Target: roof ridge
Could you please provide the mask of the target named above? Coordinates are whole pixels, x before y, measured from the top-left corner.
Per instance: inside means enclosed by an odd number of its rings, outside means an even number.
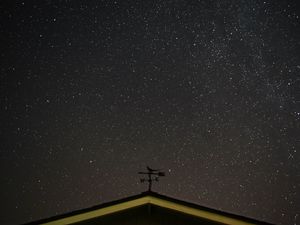
[[[32,224],[36,224],[47,223],[53,221],[67,219],[65,218],[77,217],[80,215],[87,214],[91,212],[99,211],[106,209],[106,215],[139,206],[150,204],[165,208],[186,214],[192,215],[200,218],[203,213],[206,212],[206,215],[210,216],[214,215],[218,215],[218,217],[227,218],[231,218],[231,220],[235,220],[244,221],[249,224],[250,223],[266,225],[270,225],[270,223],[263,222],[255,219],[231,213],[218,210],[190,202],[181,200],[161,194],[156,192],[150,191],[146,191],[139,194],[108,202],[107,202],[83,209],[76,210],[74,211],[40,220],[28,223],[28,225]],[[153,198],[155,199],[146,199],[147,197]],[[105,214],[101,214],[100,216]]]

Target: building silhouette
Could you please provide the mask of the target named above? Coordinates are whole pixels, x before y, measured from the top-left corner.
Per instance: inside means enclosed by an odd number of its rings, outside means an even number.
[[[267,225],[268,223],[241,216],[212,209],[176,199],[150,191],[148,191],[140,194],[115,201],[106,203],[86,209],[80,210],[57,216],[29,223],[30,224],[59,225],[64,224],[89,225],[109,225],[179,225],[199,225],[203,224],[208,225],[218,224],[243,225],[258,224]]]

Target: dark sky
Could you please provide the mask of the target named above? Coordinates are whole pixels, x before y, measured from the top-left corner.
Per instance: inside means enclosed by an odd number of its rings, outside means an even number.
[[[299,9],[295,1],[230,0],[114,1],[47,1],[0,1],[1,64],[0,87],[0,138],[1,224],[18,224],[56,215],[137,194],[147,189],[147,185],[139,183],[138,171],[144,170],[146,165],[163,169],[167,176],[154,185],[154,191],[173,197],[217,209],[278,224],[300,224],[300,61]]]

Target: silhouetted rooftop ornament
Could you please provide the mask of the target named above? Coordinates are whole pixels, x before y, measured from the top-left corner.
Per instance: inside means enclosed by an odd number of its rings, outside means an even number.
[[[138,174],[147,175],[147,178],[144,178],[140,179],[141,183],[148,182],[148,191],[151,192],[152,187],[152,183],[153,181],[157,181],[157,182],[159,181],[159,177],[164,176],[165,176],[165,173],[160,171],[159,169],[152,169],[148,166],[146,167],[148,171],[149,172],[138,172]]]

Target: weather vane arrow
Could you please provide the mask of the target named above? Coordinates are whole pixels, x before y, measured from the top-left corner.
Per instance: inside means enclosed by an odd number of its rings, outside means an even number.
[[[147,172],[138,172],[138,174],[147,175],[147,177],[146,178],[142,178],[140,179],[141,183],[148,182],[148,191],[151,192],[152,186],[152,182],[154,181],[158,182],[159,181],[159,177],[165,176],[165,173],[158,169],[152,169],[148,166],[145,168],[147,168]]]

